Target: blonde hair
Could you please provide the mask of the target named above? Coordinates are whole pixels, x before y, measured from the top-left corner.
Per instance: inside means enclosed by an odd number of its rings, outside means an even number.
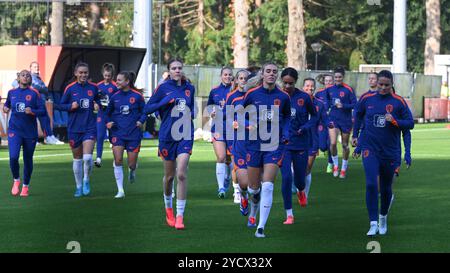
[[[236,87],[237,89],[239,85],[238,80],[239,74],[244,73],[246,73],[248,78],[249,74],[250,76],[250,72],[245,69],[242,69],[240,70],[235,74],[234,81],[232,85],[232,89],[230,90],[236,90]]]
[[[253,77],[252,77],[249,79],[244,87],[244,92],[246,92],[251,89],[262,84],[263,79],[262,76],[261,71],[260,71]]]

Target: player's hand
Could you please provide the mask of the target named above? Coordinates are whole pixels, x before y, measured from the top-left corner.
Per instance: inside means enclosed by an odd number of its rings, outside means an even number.
[[[107,128],[110,129],[114,126],[114,122],[108,122],[106,125]]]
[[[385,117],[386,121],[391,122],[392,122],[394,118],[393,117],[391,114],[387,113],[386,115],[385,113]]]
[[[237,130],[239,127],[239,123],[237,121],[233,121],[232,125],[233,127],[233,129]]]
[[[282,137],[282,138],[281,142],[285,145],[287,145],[289,143],[289,139],[286,137]]]
[[[73,111],[79,108],[79,106],[78,102],[74,101],[73,103],[72,101],[71,110],[72,111]]]
[[[357,159],[361,156],[361,152],[359,151],[358,153],[357,150],[354,150],[353,154],[352,155],[353,159]]]
[[[253,131],[257,129],[257,126],[255,125],[250,125],[247,127],[249,131]]]
[[[352,143],[352,147],[357,147],[358,143],[358,138],[352,138],[351,145]]]
[[[330,121],[327,126],[329,129],[334,129],[335,128],[334,123],[335,122]]]
[[[99,106],[98,104],[94,102],[94,111],[98,111],[100,107]]]
[[[3,108],[3,112],[6,114],[8,114],[10,110],[8,107],[4,106]]]
[[[340,103],[336,103],[336,107],[340,109],[343,108],[343,104],[339,102]]]
[[[136,124],[137,127],[142,128],[143,126],[143,124],[139,121],[137,121]]]
[[[25,113],[29,115],[33,114],[33,113],[30,107],[26,107],[25,109]]]
[[[216,112],[214,111],[215,112],[211,112],[210,117],[214,119],[216,116]]]
[[[410,168],[412,163],[412,159],[410,153],[405,153],[404,158],[405,163],[407,167],[408,170]]]

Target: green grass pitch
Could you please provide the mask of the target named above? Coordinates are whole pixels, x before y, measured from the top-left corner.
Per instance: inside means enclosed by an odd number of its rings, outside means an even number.
[[[394,183],[395,200],[388,219],[388,235],[371,239],[366,237],[369,222],[365,205],[365,181],[361,160],[350,160],[348,175],[344,182],[325,173],[326,161],[323,155],[319,156],[313,171],[313,179],[308,208],[300,208],[295,197],[293,205],[296,223],[290,226],[282,225],[285,216],[281,193],[281,174],[275,184],[274,202],[266,228],[267,239],[254,238],[254,230],[246,227],[247,218],[240,215],[238,206],[232,203],[231,190],[225,200],[217,199],[215,173],[215,157],[210,143],[195,142],[189,169],[188,201],[185,216],[186,230],[180,231],[166,227],[162,194],[162,180],[163,172],[161,160],[156,156],[157,141],[144,141],[137,174],[137,182],[132,185],[125,183],[126,199],[114,200],[116,188],[112,166],[112,155],[106,142],[103,168],[94,168],[91,180],[91,196],[78,199],[73,197],[74,189],[71,152],[68,146],[37,146],[36,157],[29,198],[12,197],[10,193],[12,181],[9,166],[7,148],[0,149],[0,252],[70,252],[66,248],[69,241],[79,241],[82,252],[225,252],[234,253],[257,252],[369,252],[366,247],[369,241],[379,241],[382,252],[450,252],[450,129],[446,128],[447,124],[416,125],[412,133],[413,139],[412,151],[413,165],[410,171],[403,167],[399,178]]]

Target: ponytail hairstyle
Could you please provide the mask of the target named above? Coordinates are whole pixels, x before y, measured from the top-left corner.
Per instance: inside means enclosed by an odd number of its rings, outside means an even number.
[[[183,62],[180,58],[176,57],[174,58],[173,58],[169,60],[167,66],[167,68],[170,72],[170,65],[174,62],[180,62],[183,66],[184,64]]]
[[[382,78],[380,77],[384,77],[390,79],[392,84],[393,84],[393,75],[390,71],[386,70],[384,70],[380,71],[377,75],[377,79]]]
[[[262,80],[263,80],[261,73],[261,71],[260,71],[256,73],[252,73],[248,76],[246,86],[245,84],[244,89],[243,91],[246,92],[249,90],[262,84]]]
[[[378,73],[376,71],[372,71],[367,74],[369,75],[375,75],[378,79]]]
[[[122,71],[117,75],[122,75],[125,79],[129,81],[129,88],[133,90],[137,90],[137,89],[134,84],[135,82],[136,76],[135,72],[131,71]]]
[[[275,62],[271,61],[267,61],[269,62],[264,63],[261,69],[261,74],[263,74],[266,66],[271,65],[273,65],[277,67],[278,69],[278,66]]]
[[[250,72],[245,69],[242,69],[238,71],[235,76],[234,81],[232,85],[232,86],[231,90],[233,91],[237,89],[239,85],[238,80],[239,82],[239,74],[244,73],[247,75],[247,81],[250,74]]]
[[[316,87],[316,80],[314,78],[308,77],[304,79],[303,82],[303,87],[306,81],[312,81],[314,83],[314,87]]]
[[[288,67],[284,69],[281,74],[281,78],[282,78],[286,76],[292,76],[290,77],[294,78],[295,82],[297,82],[298,78],[298,74],[297,70],[291,67]]]
[[[29,74],[30,75],[29,79],[27,83],[28,87],[30,87],[32,83],[32,79],[31,72],[28,70],[25,69],[17,73],[17,82],[19,85],[20,87],[20,74],[25,73]]]
[[[70,81],[70,82],[77,81],[77,77],[74,75],[77,70],[81,67],[85,67],[89,69],[89,65],[87,63],[83,62],[78,62],[75,66],[73,72],[74,72],[72,77]]]
[[[110,72],[112,76],[113,79],[114,76],[115,68],[113,64],[109,63],[104,63],[106,64],[103,64],[101,72],[103,74],[105,72]]]
[[[222,75],[225,70],[231,70],[229,71],[233,72],[233,69],[232,68],[228,66],[225,66],[221,68],[220,76],[221,75]]]
[[[334,69],[334,73],[339,73],[343,75],[344,77],[345,75],[345,70],[343,66],[338,66]]]
[[[332,75],[328,73],[323,73],[325,74],[320,74],[316,77],[316,81],[323,85],[325,85],[325,79],[326,77],[330,77],[333,78],[333,75]]]
[[[81,62],[79,62],[75,65],[74,72],[76,71],[81,67],[85,67],[89,69],[89,65],[87,63]]]

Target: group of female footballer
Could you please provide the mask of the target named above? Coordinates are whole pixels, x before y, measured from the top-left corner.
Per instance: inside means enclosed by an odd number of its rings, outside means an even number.
[[[217,158],[216,171],[219,198],[224,198],[231,179],[234,187],[234,201],[240,204],[241,215],[248,216],[248,227],[256,227],[255,237],[265,237],[264,231],[273,201],[274,182],[280,168],[282,176],[282,193],[287,217],[283,224],[293,224],[292,194],[296,192],[300,206],[306,206],[311,185],[311,171],[319,149],[329,153],[327,172],[333,172],[334,177],[345,178],[350,150],[350,133],[353,129],[352,144],[355,148],[354,158],[361,155],[366,175],[366,201],[370,222],[369,236],[387,233],[387,215],[393,199],[392,180],[401,163],[401,132],[404,137],[406,163],[411,164],[410,148],[411,140],[409,130],[414,127],[412,115],[404,99],[396,94],[393,88],[393,75],[388,71],[369,74],[370,90],[357,100],[354,90],[343,82],[345,72],[341,67],[319,79],[326,87],[316,92],[316,79],[305,78],[301,90],[295,87],[299,77],[296,70],[288,67],[281,71],[281,84],[277,84],[279,69],[275,63],[267,62],[257,71],[239,70],[234,77],[232,68],[226,67],[221,70],[221,84],[211,90],[207,110],[212,120],[213,147]],[[195,109],[195,88],[183,74],[183,62],[176,57],[168,62],[169,77],[158,85],[147,103],[141,93],[134,87],[135,73],[126,71],[119,72],[114,82],[114,66],[105,63],[102,70],[104,80],[97,84],[89,82],[89,64],[79,62],[74,69],[75,80],[66,87],[60,103],[55,107],[69,113],[68,137],[73,156],[73,170],[76,187],[74,197],[90,195],[90,175],[93,164],[93,149],[97,139],[97,158],[94,165],[100,167],[104,140],[107,129],[114,157],[114,174],[118,190],[116,198],[124,198],[123,152],[127,151],[130,184],[134,182],[142,136],[142,128],[150,114],[155,113],[161,120],[158,151],[164,165],[163,189],[167,225],[184,230],[183,216],[186,204],[188,165],[193,146]],[[37,139],[37,117],[46,113],[38,92],[31,87],[30,71],[24,70],[18,74],[19,87],[9,91],[3,111],[11,114],[8,132],[11,171],[13,178],[12,195],[27,196],[33,167],[33,156]],[[342,140],[343,156],[341,171],[338,164],[337,143],[339,132]],[[19,154],[23,147],[24,177],[22,189],[19,171]],[[176,177],[176,215],[173,209],[173,185]],[[259,210],[259,223],[255,221]],[[381,202],[380,213],[378,203],[380,198]]]

